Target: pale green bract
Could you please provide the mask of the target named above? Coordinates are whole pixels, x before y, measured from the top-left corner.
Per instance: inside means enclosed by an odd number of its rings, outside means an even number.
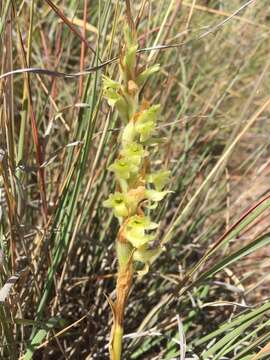
[[[124,66],[130,69],[134,68],[135,63],[136,59],[136,52],[138,48],[138,46],[136,45],[131,45],[127,50],[126,54],[124,58]]]

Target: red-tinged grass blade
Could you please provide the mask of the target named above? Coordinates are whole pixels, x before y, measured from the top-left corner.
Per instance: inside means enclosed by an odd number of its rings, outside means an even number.
[[[231,265],[235,262],[239,261],[240,260],[244,257],[270,244],[270,234],[266,234],[261,237],[255,240],[249,244],[240,248],[239,250],[221,260],[220,262],[205,272],[200,276],[193,282],[193,286],[200,283],[201,282],[214,275],[218,272],[223,270],[226,267]]]
[[[237,222],[230,227],[230,229],[225,232],[206,253],[203,257],[193,268],[187,275],[184,280],[184,282],[191,278],[192,276],[220,247],[224,245],[237,236],[245,229],[265,211],[270,208],[270,194],[253,206],[245,212]],[[267,243],[268,237],[261,239],[266,241],[266,245]],[[256,243],[254,249],[256,251]],[[230,261],[229,259],[226,260]],[[239,254],[236,255],[239,256]]]
[[[61,10],[50,0],[45,0],[47,3],[53,10],[63,21],[70,29],[74,34],[80,38],[80,39],[86,46],[88,48],[92,51],[95,56],[96,54],[96,52],[89,43],[86,39],[77,28],[73,24],[70,20],[68,20]]]
[[[46,224],[48,212],[46,196],[45,175],[44,167],[41,166],[44,160],[44,156],[42,152],[40,143],[35,112],[34,113],[34,108],[31,88],[29,75],[26,72],[25,79],[28,98],[29,110],[32,130],[32,134],[35,147],[36,151],[36,158],[38,169],[39,178],[40,194],[42,202],[44,221]],[[24,67],[28,66],[27,62],[27,58],[23,43],[20,29],[18,24],[18,20],[16,17],[16,10],[13,6],[13,11],[15,15],[16,22],[16,26],[20,49],[21,60]]]

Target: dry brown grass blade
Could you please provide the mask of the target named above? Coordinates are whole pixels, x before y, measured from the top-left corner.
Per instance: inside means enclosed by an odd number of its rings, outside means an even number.
[[[250,359],[253,360],[258,360],[258,359],[262,357],[260,356],[267,355],[265,354],[270,353],[270,342],[268,342],[255,356]]]
[[[270,105],[270,96],[259,109],[255,113],[247,123],[240,133],[236,136],[234,140],[227,149],[224,153],[206,178],[197,190],[183,210],[181,214],[176,218],[175,222],[168,231],[161,242],[162,244],[166,244],[170,239],[171,232],[174,228],[180,224],[183,219],[191,210],[194,204],[201,193],[217,175],[222,164],[227,161],[233,150],[240,140],[253,125],[257,121],[259,117]]]
[[[220,10],[219,8],[219,10],[209,7],[197,4],[191,4],[184,1],[183,3],[182,1],[182,5],[189,8],[194,8],[194,9],[199,11],[206,12],[220,16],[225,17],[230,17],[232,14],[228,12]],[[269,30],[269,28],[267,25],[252,21],[244,17],[235,15],[234,18],[239,21],[245,23],[264,29]]]

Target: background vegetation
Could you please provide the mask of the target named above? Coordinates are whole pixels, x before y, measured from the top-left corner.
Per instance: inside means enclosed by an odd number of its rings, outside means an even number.
[[[269,80],[270,12],[268,1],[214,0],[137,0],[132,2],[134,17],[138,16],[140,48],[178,44],[182,46],[143,51],[138,55],[142,64],[160,63],[162,71],[145,85],[144,94],[152,102],[161,103],[160,131],[165,140],[157,156],[173,173],[170,188],[173,192],[156,212],[156,221],[161,221],[159,239],[165,246],[164,252],[145,277],[134,285],[129,301],[125,324],[124,359],[186,359],[203,359],[270,359],[269,280],[269,134],[270,84]],[[104,62],[119,55],[126,3],[118,0],[42,1],[5,0],[0,3],[0,67],[0,187],[1,191],[0,228],[1,265],[0,282],[1,359],[106,359],[108,355],[108,341],[112,317],[106,295],[113,297],[116,269],[114,246],[117,224],[109,210],[102,207],[102,202],[114,188],[111,174],[106,170],[117,152],[116,140],[122,125],[102,97],[101,74],[107,74],[117,79],[119,75],[116,61],[100,66]],[[15,72],[24,68],[33,68],[30,72]],[[98,68],[81,74],[77,73],[93,67]]]

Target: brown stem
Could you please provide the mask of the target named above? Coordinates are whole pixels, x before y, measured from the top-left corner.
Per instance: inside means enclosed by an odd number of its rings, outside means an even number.
[[[132,250],[131,252],[129,244],[118,239],[118,253],[119,269],[117,278],[116,291],[116,299],[115,303],[111,304],[113,312],[114,318],[114,323],[112,329],[110,343],[110,360],[121,360],[122,345],[123,329],[124,317],[125,309],[130,291],[132,283],[133,277],[133,273]]]

